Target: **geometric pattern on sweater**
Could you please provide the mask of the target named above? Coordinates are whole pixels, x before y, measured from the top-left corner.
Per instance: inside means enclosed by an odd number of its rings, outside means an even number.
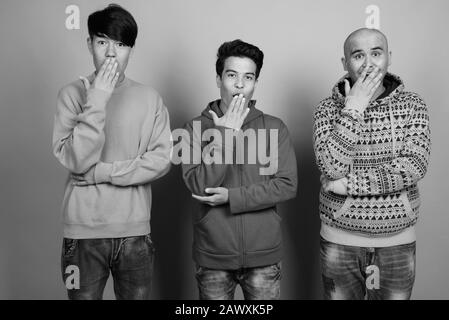
[[[386,97],[371,102],[363,115],[343,109],[345,97],[340,91],[339,86],[348,76],[344,77],[334,86],[332,96],[320,102],[316,110],[314,120],[314,149],[318,168],[328,179],[335,180],[348,177],[348,197],[320,191],[320,217],[324,223],[348,231],[373,236],[392,235],[416,223],[418,216],[420,202],[417,182],[424,177],[427,170],[431,147],[430,136],[429,118],[426,104],[417,94],[403,91],[404,86],[400,78],[388,72],[384,81],[395,84],[396,88]]]

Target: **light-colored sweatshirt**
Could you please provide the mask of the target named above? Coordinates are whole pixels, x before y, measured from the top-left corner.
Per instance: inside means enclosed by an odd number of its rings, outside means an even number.
[[[166,174],[170,167],[170,153],[171,149],[169,117],[167,110],[157,92],[150,88],[125,77],[116,87],[111,95],[104,91],[91,88],[86,90],[81,80],[76,81],[62,88],[58,94],[53,136],[53,153],[63,166],[71,173],[80,174],[93,170],[95,183],[88,186],[73,186],[74,181],[70,174],[66,184],[62,208],[64,228],[64,237],[77,239],[98,238],[114,238],[143,235],[150,233],[150,215],[152,199],[151,182]],[[92,73],[88,78],[92,84],[94,77]]]

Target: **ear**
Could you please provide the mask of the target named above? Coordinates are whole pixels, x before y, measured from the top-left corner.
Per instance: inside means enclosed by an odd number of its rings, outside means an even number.
[[[348,71],[347,68],[346,61],[345,57],[342,57],[341,60],[343,67],[344,71]]]
[[[388,66],[390,66],[392,61],[392,53],[393,52],[389,51],[388,56]]]
[[[222,80],[220,75],[216,75],[216,80],[217,88],[221,88],[222,84]]]
[[[91,55],[93,55],[93,47],[92,40],[89,36],[87,39],[87,43],[88,49]]]

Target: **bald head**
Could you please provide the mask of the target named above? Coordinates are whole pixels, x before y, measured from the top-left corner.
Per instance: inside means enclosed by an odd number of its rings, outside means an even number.
[[[382,75],[385,76],[391,63],[391,52],[388,51],[388,45],[386,36],[378,30],[374,29],[363,28],[355,31],[350,34],[345,41],[344,46],[344,57],[340,60],[342,61],[344,70],[347,71],[351,79],[355,82],[362,74],[364,69],[368,67],[367,72],[368,74],[377,68]]]
[[[388,42],[386,36],[380,31],[376,29],[362,28],[361,28],[352,32],[346,39],[344,43],[344,54],[345,58],[347,58],[352,54],[352,50],[354,45],[354,43],[356,43],[362,39],[369,37],[376,37],[384,46],[384,50],[388,52]]]

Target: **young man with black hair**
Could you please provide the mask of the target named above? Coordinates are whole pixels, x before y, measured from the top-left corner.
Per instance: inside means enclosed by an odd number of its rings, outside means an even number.
[[[92,14],[88,18],[89,37],[87,43],[96,71],[86,78],[74,82],[62,88],[58,96],[53,137],[53,154],[70,173],[66,183],[63,205],[64,236],[62,252],[62,273],[65,282],[67,277],[66,268],[73,265],[79,269],[80,287],[68,290],[69,299],[101,299],[110,271],[114,280],[114,289],[117,299],[148,299],[150,294],[154,254],[154,249],[150,235],[151,182],[166,174],[169,170],[171,144],[168,112],[157,92],[126,77],[124,73],[137,36],[138,26],[131,14],[120,6],[111,5]]]
[[[391,56],[385,35],[378,30],[362,28],[355,31],[348,36],[344,44],[343,68],[348,73],[337,82],[332,91],[332,96],[320,102],[315,113],[314,146],[318,168],[322,172],[320,197],[322,273],[325,299],[410,299],[415,277],[415,254],[416,244],[415,225],[417,221],[420,199],[417,182],[424,177],[427,170],[431,146],[428,109],[426,105],[418,94],[404,91],[404,84],[398,76],[388,72]]]
[[[287,128],[281,120],[257,109],[252,98],[263,63],[263,52],[255,46],[239,40],[222,43],[218,51],[216,65],[216,79],[221,99],[210,102],[202,114],[185,125],[191,138],[189,146],[189,163],[182,163],[183,178],[193,197],[199,201],[199,208],[194,213],[194,231],[193,258],[197,265],[196,275],[200,299],[233,299],[236,285],[241,285],[245,299],[280,299],[282,243],[280,219],[276,209],[277,203],[296,197],[297,179],[296,158]],[[267,168],[261,158],[254,158],[261,154],[276,154],[272,158],[274,165]],[[203,155],[199,162],[191,158],[197,151]],[[198,145],[199,136],[211,138]]]

